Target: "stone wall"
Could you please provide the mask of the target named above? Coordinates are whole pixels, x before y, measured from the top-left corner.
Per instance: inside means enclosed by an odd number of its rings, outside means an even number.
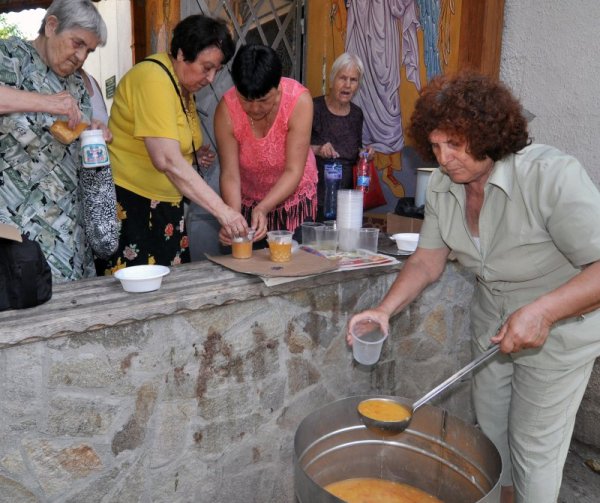
[[[394,318],[380,363],[371,368],[354,364],[343,337],[349,313],[373,305],[387,290],[399,266],[332,274],[268,289],[256,278],[230,273],[206,262],[174,268],[159,292],[127,296],[111,278],[101,278],[59,286],[51,303],[28,311],[0,313],[0,437],[0,502],[191,502],[256,503],[293,501],[293,436],[300,421],[311,412],[335,399],[356,394],[395,394],[416,399],[470,359],[468,339],[468,307],[473,285],[457,266],[450,263],[441,282],[431,287],[408,310]],[[460,384],[435,403],[468,420],[472,419],[467,383]]]

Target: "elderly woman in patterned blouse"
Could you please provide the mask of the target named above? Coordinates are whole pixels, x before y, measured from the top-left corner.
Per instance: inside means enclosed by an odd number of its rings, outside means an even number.
[[[30,42],[13,37],[0,41],[0,122],[0,222],[16,225],[22,233],[39,242],[50,265],[55,281],[73,280],[95,275],[92,250],[86,239],[82,221],[79,142],[63,145],[49,133],[49,129],[58,117],[66,119],[71,129],[82,121],[104,130],[106,139],[110,137],[105,127],[91,120],[91,103],[82,80],[77,73],[90,53],[99,45],[104,45],[107,37],[106,25],[90,0],[54,0],[47,11],[36,39]]]

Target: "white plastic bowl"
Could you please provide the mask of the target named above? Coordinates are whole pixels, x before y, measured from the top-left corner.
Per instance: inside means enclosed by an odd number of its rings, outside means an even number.
[[[395,241],[400,252],[413,252],[416,250],[419,238],[419,233],[399,233],[391,236],[391,238]]]
[[[136,266],[132,266],[121,269],[115,272],[114,277],[120,280],[123,289],[127,292],[133,292],[137,293],[157,290],[161,287],[162,278],[170,272],[168,267],[160,265],[140,265]]]

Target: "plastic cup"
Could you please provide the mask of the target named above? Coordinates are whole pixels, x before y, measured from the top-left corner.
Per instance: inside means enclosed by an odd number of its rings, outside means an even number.
[[[238,259],[248,259],[252,257],[253,242],[254,232],[249,232],[248,235],[235,237],[232,241],[232,257]]]
[[[337,222],[337,226],[339,229],[358,228],[362,227],[363,217],[363,193],[358,190],[339,190],[338,193],[336,218]]]
[[[314,247],[317,241],[316,236],[316,229],[325,225],[317,222],[305,222],[301,224],[302,236],[302,244],[305,245]]]
[[[335,254],[337,250],[338,244],[338,231],[335,227],[323,226],[315,229],[316,235],[316,249],[327,254]]]
[[[271,262],[287,262],[291,260],[292,252],[292,239],[293,233],[289,231],[278,230],[276,231],[271,231],[267,232],[267,238],[269,246]]]
[[[373,365],[379,360],[383,344],[388,335],[383,331],[379,323],[370,319],[358,321],[351,330],[353,357],[358,363],[366,365]]]
[[[354,252],[358,249],[359,241],[359,228],[340,228],[338,238],[338,246],[339,250],[347,252]]]
[[[375,228],[362,228],[358,230],[358,241],[357,250],[358,252],[377,253],[378,245],[379,229]]]
[[[336,220],[325,220],[323,223],[324,225],[328,227],[333,227],[331,228],[335,229],[337,228],[337,224]]]

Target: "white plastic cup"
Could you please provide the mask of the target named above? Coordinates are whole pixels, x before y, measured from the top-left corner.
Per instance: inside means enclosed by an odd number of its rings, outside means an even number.
[[[338,247],[340,251],[350,252],[354,252],[357,250],[359,241],[359,228],[339,228],[338,231]]]
[[[358,230],[358,243],[357,250],[358,252],[377,253],[378,249],[379,228],[362,228]]]
[[[383,332],[381,325],[377,322],[370,319],[358,321],[351,330],[353,358],[359,363],[365,365],[373,365],[379,360],[383,344],[388,335]]]
[[[338,229],[351,228],[358,228],[362,227],[363,213],[363,193],[358,190],[339,190],[337,198],[337,212],[336,216],[337,226]]]
[[[302,236],[302,244],[305,245],[314,247],[317,244],[316,231],[317,228],[326,226],[322,223],[314,222],[305,222],[301,224]]]
[[[315,229],[316,237],[316,249],[322,252],[325,252],[326,255],[331,255],[336,253],[338,246],[338,231],[336,228],[328,226],[323,226]]]

